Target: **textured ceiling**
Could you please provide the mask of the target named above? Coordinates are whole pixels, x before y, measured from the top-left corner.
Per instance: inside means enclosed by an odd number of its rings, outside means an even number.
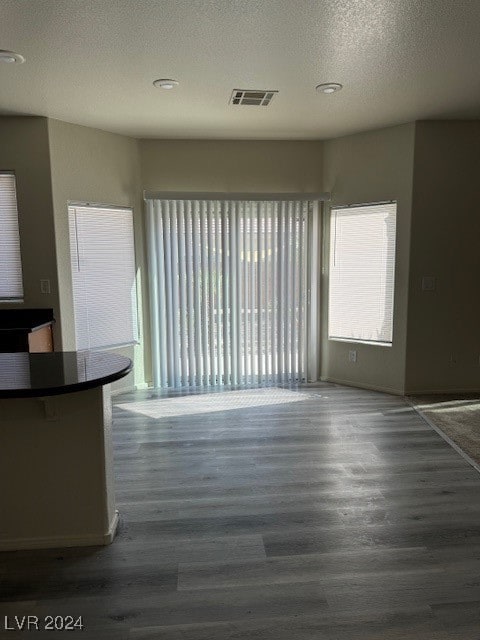
[[[23,65],[0,64],[0,114],[35,114],[140,137],[320,139],[419,119],[480,118],[480,0],[0,0],[0,49],[13,50],[27,57]],[[234,107],[228,103],[233,88],[280,90],[269,107]],[[315,85],[331,81],[343,83],[344,91],[328,96],[316,94]],[[154,88],[151,81],[161,77],[179,79],[180,86],[171,92]]]

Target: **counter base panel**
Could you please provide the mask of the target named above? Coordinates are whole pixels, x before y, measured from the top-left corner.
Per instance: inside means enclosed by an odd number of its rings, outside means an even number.
[[[61,548],[68,548],[98,546],[105,546],[112,543],[116,535],[119,519],[118,511],[116,511],[108,531],[104,534],[97,534],[85,535],[77,537],[73,536],[39,538],[11,539],[0,540],[0,552],[9,551]]]
[[[82,391],[44,398],[0,399],[0,480],[2,489],[0,493],[0,550],[18,550],[23,549],[105,545],[113,541],[118,520],[114,499],[111,408],[110,389],[109,385]]]

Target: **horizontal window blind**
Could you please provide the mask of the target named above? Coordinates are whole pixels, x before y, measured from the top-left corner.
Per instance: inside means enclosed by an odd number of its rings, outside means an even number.
[[[0,355],[0,388],[5,389],[29,388],[31,384],[30,356],[28,352],[2,353]]]
[[[15,175],[10,172],[0,172],[0,243],[1,247],[0,254],[0,300],[23,300],[22,266],[21,261],[20,244]]]
[[[150,298],[152,315],[152,356],[155,387],[172,387],[254,383],[281,380],[301,380],[305,378],[307,226],[308,202],[272,201],[147,200]]]
[[[133,224],[132,209],[111,208],[96,206],[69,206],[69,223],[76,338],[76,346],[78,350],[100,348],[132,343],[138,340],[137,308]]]
[[[395,257],[396,215],[396,203],[388,203],[332,209],[331,213],[330,226],[330,255],[328,332],[329,338],[388,344],[392,344]]]

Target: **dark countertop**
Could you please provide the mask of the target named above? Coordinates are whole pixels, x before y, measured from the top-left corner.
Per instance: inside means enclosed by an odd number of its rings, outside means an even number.
[[[0,331],[25,331],[30,332],[41,328],[50,324],[54,323],[53,309],[49,308],[41,309],[25,309],[0,309]]]
[[[86,352],[18,353],[0,353],[0,398],[19,398],[48,396],[79,391],[104,385],[126,376],[133,368],[132,362],[129,358],[110,352]]]

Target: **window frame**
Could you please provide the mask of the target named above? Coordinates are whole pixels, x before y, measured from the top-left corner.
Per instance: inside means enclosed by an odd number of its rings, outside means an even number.
[[[97,346],[80,347],[78,343],[77,324],[77,319],[75,303],[74,279],[73,270],[71,270],[70,279],[72,294],[72,306],[74,321],[75,349],[79,351],[99,351],[120,349],[126,347],[140,344],[139,298],[139,289],[137,281],[137,262],[135,236],[135,228],[134,207],[127,205],[123,206],[104,203],[69,201],[67,203],[68,232],[70,239],[72,231],[70,227],[72,214],[72,210],[77,209],[83,209],[102,210],[126,212],[131,216],[132,228],[133,277],[134,291],[134,296],[132,296],[132,322],[133,336],[131,340]],[[69,246],[70,264],[72,268],[73,257],[71,240]],[[78,230],[76,227],[74,234],[76,238],[77,248],[78,246]]]
[[[395,338],[395,303],[396,281],[397,249],[398,200],[389,200],[377,201],[362,203],[356,203],[333,205],[329,207],[326,213],[327,225],[325,225],[325,235],[327,241],[325,255],[325,260],[327,273],[326,302],[326,336],[328,341],[353,344],[363,344],[372,346],[389,348],[393,347]],[[392,299],[392,336],[391,341],[382,341],[372,340],[350,337],[338,337],[330,335],[330,306],[331,284],[331,253],[332,249],[331,236],[332,213],[338,210],[347,210],[365,207],[387,206],[385,205],[395,205],[395,234],[393,264]]]
[[[20,218],[18,204],[18,191],[16,174],[14,170],[8,170],[0,169],[0,176],[9,176],[13,177],[17,228],[18,232],[18,254],[20,269],[21,295],[15,296],[0,296],[0,305],[9,304],[23,304],[25,300],[24,271],[23,265],[22,246],[20,230]]]

